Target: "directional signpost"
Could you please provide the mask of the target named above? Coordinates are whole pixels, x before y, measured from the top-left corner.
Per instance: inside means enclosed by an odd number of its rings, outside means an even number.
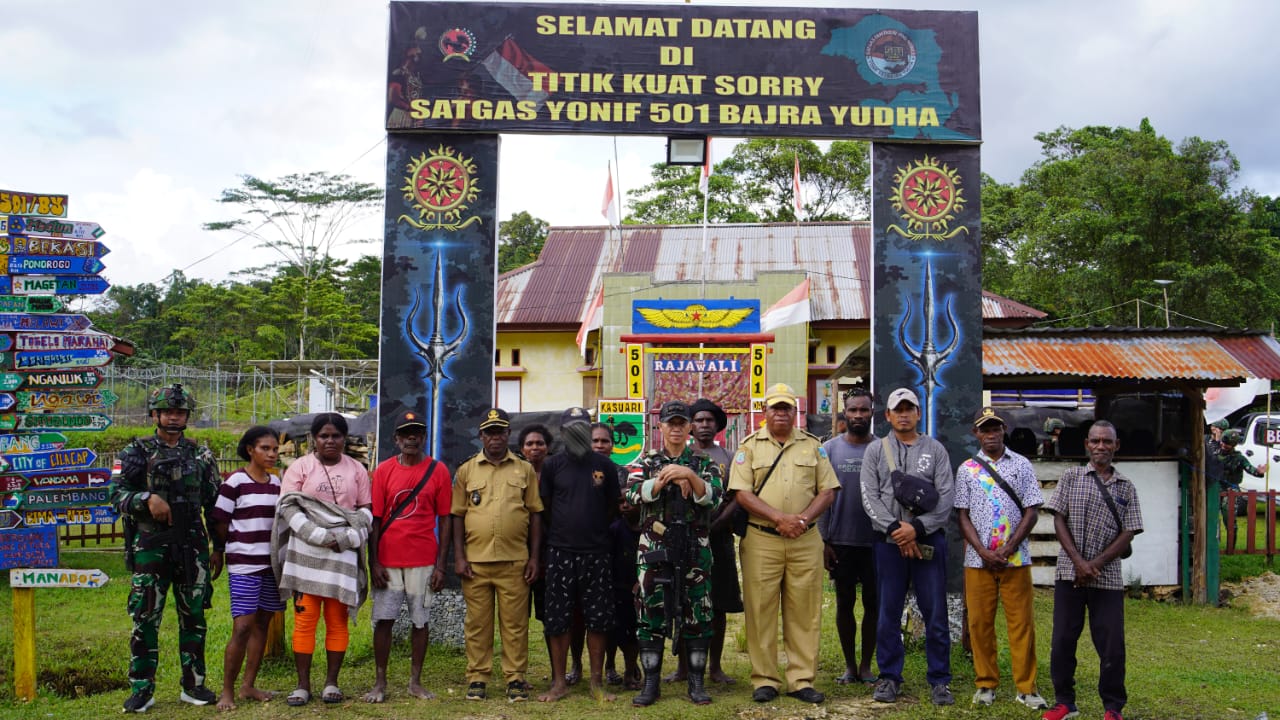
[[[88,411],[106,409],[119,399],[110,389],[98,389],[103,375],[93,368],[108,364],[115,353],[132,354],[134,347],[126,341],[89,330],[92,322],[82,314],[59,314],[67,304],[57,296],[102,294],[110,284],[97,274],[106,269],[101,259],[111,250],[98,239],[105,233],[97,223],[67,219],[68,197],[62,195],[0,190],[0,433],[0,547],[0,568],[13,568],[9,580],[14,593],[15,695],[27,701],[35,696],[34,588],[97,588],[108,582],[102,571],[57,569],[57,527],[61,525],[115,523],[116,516],[108,504],[110,472],[87,468],[98,459],[91,448],[67,448],[63,431],[103,430],[111,424],[109,416]]]

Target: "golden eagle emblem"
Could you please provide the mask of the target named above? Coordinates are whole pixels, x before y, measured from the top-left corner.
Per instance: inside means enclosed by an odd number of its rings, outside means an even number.
[[[656,327],[684,329],[697,328],[730,328],[736,326],[753,313],[753,308],[710,309],[700,304],[692,304],[683,309],[675,308],[637,308],[637,310],[646,321]]]

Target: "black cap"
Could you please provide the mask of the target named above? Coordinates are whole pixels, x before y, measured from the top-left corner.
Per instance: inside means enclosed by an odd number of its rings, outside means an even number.
[[[974,414],[972,427],[977,428],[990,422],[997,422],[1007,427],[1006,421],[991,407],[983,407]]]
[[[395,425],[395,431],[398,432],[415,428],[419,428],[425,430],[426,426],[421,414],[414,410],[406,410],[401,412],[397,418]]]
[[[484,418],[478,427],[482,430],[493,427],[505,428],[509,428],[510,424],[510,419],[509,415],[506,411],[499,408],[491,408],[485,414]]]
[[[590,415],[583,407],[568,407],[562,414],[560,423],[561,427],[579,422],[586,423],[590,423]]]
[[[688,405],[679,401],[668,401],[661,406],[659,417],[659,421],[664,423],[678,417],[691,422],[691,414]]]
[[[701,398],[689,407],[691,420],[695,416],[701,412],[710,412],[714,416],[716,425],[716,432],[722,432],[727,426],[727,416],[724,410],[711,400],[705,398]]]

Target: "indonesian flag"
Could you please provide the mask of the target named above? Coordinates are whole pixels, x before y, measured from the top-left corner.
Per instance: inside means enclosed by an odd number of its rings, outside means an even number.
[[[527,53],[509,36],[481,62],[496,81],[518,100],[531,100],[540,105],[548,96],[547,92],[540,90],[535,91],[533,81],[529,75],[534,72],[553,72],[550,68]]]
[[[806,323],[810,322],[810,305],[809,301],[810,281],[807,276],[799,285],[781,298],[761,316],[761,330],[770,331],[795,324]]]
[[[793,154],[794,160],[793,185],[793,204],[796,218],[799,219],[803,206],[803,202],[800,181],[800,169],[798,161],[798,154]]]
[[[618,211],[612,178],[611,165],[608,174],[607,182],[602,202],[601,211],[602,216],[605,217],[610,226],[617,226],[619,223]]]
[[[603,286],[589,305],[589,306],[577,334],[577,344],[580,350],[580,355],[585,356],[586,345],[589,332],[602,327],[603,305]]]
[[[700,192],[706,195],[709,189],[709,177],[711,173],[710,138],[706,140],[706,148],[705,150],[706,156],[699,181],[699,188]]]

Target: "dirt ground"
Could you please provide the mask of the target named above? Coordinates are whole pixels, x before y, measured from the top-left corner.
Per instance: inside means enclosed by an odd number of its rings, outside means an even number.
[[[1250,578],[1240,583],[1224,583],[1222,588],[1230,592],[1232,605],[1248,608],[1255,616],[1280,619],[1280,576],[1269,571],[1256,577]]]

